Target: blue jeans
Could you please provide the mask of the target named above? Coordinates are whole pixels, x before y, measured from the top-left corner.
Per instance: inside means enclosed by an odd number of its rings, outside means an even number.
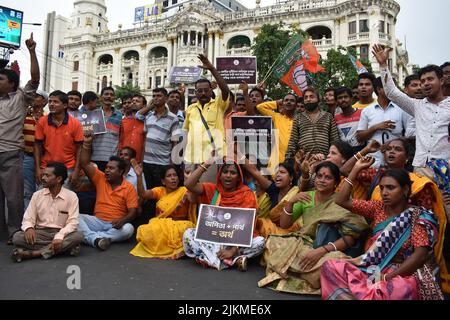
[[[112,223],[104,221],[93,216],[81,214],[79,220],[79,225],[78,230],[84,234],[84,243],[93,247],[95,247],[95,240],[101,238],[109,238],[113,242],[121,242],[129,239],[133,236],[134,232],[134,228],[130,223],[125,224],[122,228],[118,230],[112,227]]]
[[[23,162],[24,184],[24,209],[26,210],[27,209],[33,195],[36,191],[35,174],[35,164],[34,157],[24,153]]]

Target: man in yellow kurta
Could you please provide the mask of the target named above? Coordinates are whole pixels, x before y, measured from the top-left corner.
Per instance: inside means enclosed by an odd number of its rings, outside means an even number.
[[[214,149],[217,157],[226,156],[224,120],[224,115],[229,105],[230,91],[225,81],[205,55],[199,55],[199,58],[203,64],[202,68],[210,71],[215,79],[220,89],[220,93],[217,95],[216,99],[212,99],[213,90],[210,81],[205,79],[200,79],[195,85],[198,102],[188,107],[186,111],[186,118],[184,124],[184,128],[187,132],[187,144],[184,157],[186,165],[200,165],[210,158]],[[217,166],[211,166],[210,170],[205,174],[202,182],[216,182]],[[209,129],[209,134],[206,127],[206,123]]]
[[[294,116],[297,105],[297,100],[296,96],[292,94],[288,94],[283,100],[269,102],[263,103],[257,106],[259,113],[264,116],[268,116],[272,117],[275,129],[278,130],[278,135],[279,139],[278,143],[279,149],[279,163],[283,163],[285,160],[285,156],[287,151],[292,129]],[[272,159],[272,156],[270,162],[272,167],[274,163],[278,159]],[[281,109],[282,112],[276,112]]]

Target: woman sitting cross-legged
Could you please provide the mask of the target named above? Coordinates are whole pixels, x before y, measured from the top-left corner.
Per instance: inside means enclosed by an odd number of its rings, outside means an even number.
[[[150,220],[148,224],[140,226],[137,231],[137,238],[138,244],[130,253],[135,256],[145,258],[177,259],[185,255],[182,241],[184,233],[187,229],[195,227],[197,218],[196,215],[196,198],[184,187],[180,187],[180,174],[175,166],[167,166],[162,177],[161,181],[164,187],[160,187],[149,190],[144,190],[142,175],[142,167],[133,159],[132,164],[137,175],[138,179],[138,190],[141,198],[147,200],[156,200],[156,218]]]
[[[266,238],[271,234],[285,234],[296,231],[300,228],[300,225],[295,224],[288,229],[284,229],[280,228],[280,217],[287,202],[298,193],[299,189],[296,185],[296,178],[293,163],[287,162],[280,164],[277,171],[273,182],[261,174],[255,165],[250,164],[247,159],[245,164],[243,167],[256,181],[260,188],[266,191],[266,195],[270,200],[270,210],[266,216],[258,215],[257,224],[257,230],[260,235]]]
[[[216,184],[208,183],[199,183],[200,178],[207,170],[214,161],[214,159],[210,159],[195,170],[185,183],[188,190],[199,197],[199,202],[205,204],[223,207],[242,208],[257,208],[257,201],[254,192],[243,183],[243,174],[240,166],[235,163],[225,163],[220,169],[218,175]],[[227,247],[223,248],[217,244],[212,244],[195,240],[195,229],[188,229],[185,233],[183,241],[185,252],[188,257],[195,258],[198,263],[204,266],[214,268],[220,270],[236,265],[240,271],[245,271],[247,267],[247,259],[262,254],[264,247],[264,238],[259,236],[252,239],[252,243],[250,248]]]
[[[442,293],[432,274],[434,267],[434,263],[429,263],[434,257],[432,253],[438,234],[438,224],[432,212],[422,208],[409,205],[412,183],[408,173],[403,169],[392,169],[385,171],[381,177],[380,186],[382,201],[351,200],[350,195],[353,182],[361,171],[373,165],[375,159],[369,158],[362,158],[356,164],[336,198],[336,203],[343,207],[372,221],[373,231],[373,236],[370,240],[370,246],[364,255],[352,260],[333,260],[325,262],[322,268],[321,278],[322,294],[322,299],[395,300],[411,300],[437,297],[441,297]],[[424,291],[428,291],[428,298],[423,295]]]
[[[260,287],[266,286],[277,291],[301,294],[311,294],[320,295],[320,270],[323,263],[327,260],[331,259],[350,258],[345,252],[354,247],[358,239],[368,227],[364,218],[352,214],[335,204],[335,190],[340,181],[340,175],[338,167],[330,162],[325,162],[318,165],[315,170],[316,175],[315,182],[316,191],[298,194],[288,201],[280,218],[280,226],[286,230],[296,223],[302,225],[299,231],[282,236],[270,235],[267,241],[264,257],[267,264],[266,277],[258,283]]]

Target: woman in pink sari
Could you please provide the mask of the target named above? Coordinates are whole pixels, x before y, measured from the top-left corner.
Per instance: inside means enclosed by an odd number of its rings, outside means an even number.
[[[351,200],[350,196],[353,183],[361,170],[368,168],[375,162],[373,158],[364,158],[358,161],[336,198],[336,203],[345,208],[370,220],[373,228],[373,236],[369,242],[370,247],[363,256],[350,260],[331,260],[324,263],[321,270],[321,278],[322,298],[330,300],[412,300],[425,299],[441,295],[439,286],[431,274],[434,267],[429,264],[438,233],[438,223],[432,212],[422,208],[409,206],[409,201],[412,183],[407,172],[402,169],[387,170],[382,176],[380,186],[383,201],[373,201]],[[430,292],[423,290],[425,285]]]

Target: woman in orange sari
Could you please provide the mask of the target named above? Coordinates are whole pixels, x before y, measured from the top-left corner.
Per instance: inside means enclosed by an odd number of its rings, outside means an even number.
[[[243,183],[243,174],[240,166],[235,163],[225,163],[220,169],[218,175],[216,184],[208,183],[199,183],[200,178],[207,170],[213,161],[212,159],[202,165],[194,171],[186,182],[186,187],[194,194],[199,197],[199,202],[205,204],[223,207],[242,208],[252,208],[257,209],[257,201],[255,193]],[[217,244],[212,244],[195,240],[195,229],[188,229],[184,235],[183,241],[185,253],[188,257],[195,258],[198,263],[204,266],[214,268],[220,270],[236,265],[240,271],[246,271],[247,265],[247,259],[262,254],[264,247],[265,241],[263,237],[254,237],[250,248],[228,247],[223,248]]]
[[[176,259],[183,257],[184,253],[182,238],[185,231],[189,228],[195,227],[196,221],[196,198],[184,187],[179,187],[180,181],[180,176],[176,166],[167,166],[162,177],[162,182],[163,186],[149,190],[144,189],[142,177],[142,169],[135,161],[131,161],[138,178],[138,189],[140,197],[147,200],[156,200],[156,218],[150,220],[148,224],[139,227],[137,233],[137,238],[138,244],[130,253],[135,256],[145,258]]]

